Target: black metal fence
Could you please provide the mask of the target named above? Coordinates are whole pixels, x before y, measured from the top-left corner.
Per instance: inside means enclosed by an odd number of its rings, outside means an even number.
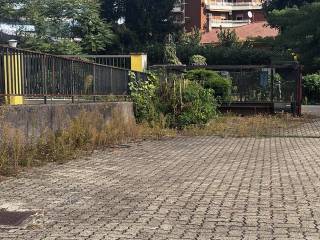
[[[112,66],[121,68],[130,69],[131,67],[131,56],[129,55],[63,55],[63,57],[66,57],[74,59],[78,59],[86,61],[88,61],[99,64],[104,65]]]
[[[108,66],[95,63],[91,63],[77,59],[73,59],[30,51],[0,46],[0,95],[3,99],[12,96],[37,97],[63,97],[86,96],[109,96],[107,95],[123,96],[129,94],[128,84],[130,80],[129,74],[131,70],[123,68]],[[137,77],[145,78],[145,73],[136,72]]]
[[[272,65],[237,65],[193,66],[165,66],[161,65],[150,67],[153,69],[160,69],[165,70],[166,79],[168,79],[167,75],[171,73],[176,74],[184,74],[186,71],[194,69],[203,68],[215,71],[222,75],[232,79],[232,90],[230,102],[221,103],[227,110],[234,106],[235,110],[242,110],[259,112],[260,107],[264,112],[285,111],[292,112],[298,115],[301,115],[302,87],[301,68],[299,64],[295,63],[282,63],[284,64]]]

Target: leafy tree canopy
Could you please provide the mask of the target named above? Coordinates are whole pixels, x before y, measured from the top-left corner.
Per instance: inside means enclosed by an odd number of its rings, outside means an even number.
[[[282,46],[283,48],[291,50],[293,54],[297,54],[299,59],[305,66],[307,71],[312,71],[320,69],[320,24],[316,24],[320,22],[320,1],[315,1],[315,2],[303,5],[299,9],[298,7],[286,8],[269,12],[268,20],[270,25],[276,27],[280,30],[280,34],[277,40],[278,44]]]
[[[10,16],[15,15],[22,19],[27,23],[35,26],[35,34],[23,36],[25,46],[38,50],[64,54],[69,54],[83,52],[93,53],[101,51],[114,40],[110,25],[103,21],[100,15],[100,5],[98,0],[20,0],[16,0],[16,5],[7,3],[2,10],[6,16]],[[0,0],[9,2],[10,0]]]
[[[108,20],[113,21],[117,25],[119,21],[125,25],[127,35],[141,44],[144,45],[148,43],[159,41],[163,41],[168,34],[177,30],[177,25],[174,24],[172,16],[172,9],[176,0],[104,0],[103,8],[104,10],[104,17]]]
[[[269,12],[276,9],[281,9],[295,7],[300,7],[308,3],[314,2],[314,0],[266,0],[263,5],[265,9],[266,12]]]
[[[227,47],[238,46],[239,44],[239,39],[235,31],[236,30],[227,29],[223,29],[221,26],[220,30],[217,35],[218,36],[219,44],[220,46]]]
[[[19,4],[19,0],[0,0],[0,17],[1,21],[11,21],[16,19],[18,10],[17,7],[18,2]]]

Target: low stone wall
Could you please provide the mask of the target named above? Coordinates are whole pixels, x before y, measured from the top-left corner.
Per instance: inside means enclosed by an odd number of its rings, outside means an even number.
[[[120,115],[121,119],[129,122],[134,120],[133,104],[129,102],[110,102],[106,103],[92,103],[70,104],[34,105],[4,106],[0,106],[0,121],[2,128],[7,125],[22,132],[26,136],[38,137],[44,131],[48,129],[54,131],[54,132],[68,127],[71,120],[77,117],[82,113],[90,113],[95,112],[100,116],[107,121],[111,119],[113,112]]]

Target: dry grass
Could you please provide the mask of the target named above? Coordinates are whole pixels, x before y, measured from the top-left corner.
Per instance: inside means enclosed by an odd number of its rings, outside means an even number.
[[[254,137],[271,136],[279,131],[283,131],[289,129],[299,127],[310,119],[309,115],[301,118],[294,117],[288,114],[281,114],[279,115],[264,115],[246,116],[244,117],[232,115],[224,115],[217,118],[213,120],[206,125],[201,127],[197,126],[190,127],[182,131],[183,135],[191,136],[212,135],[216,135],[224,137],[230,136],[235,137]]]
[[[68,128],[55,133],[49,130],[44,131],[37,140],[32,139],[27,141],[25,137],[18,130],[8,126],[2,127],[2,137],[0,140],[0,176],[13,175],[26,168],[42,165],[49,162],[53,162],[62,163],[77,157],[81,154],[89,153],[94,150],[106,148],[111,146],[144,139],[160,139],[165,136],[174,137],[177,131],[165,129],[161,123],[151,124],[145,124],[137,125],[135,121],[122,118],[122,114],[114,110],[109,121],[105,121],[99,113],[95,112],[88,113],[83,111],[78,117],[71,121]]]
[[[150,139],[158,140],[167,137],[174,137],[178,135],[195,136],[211,135],[241,137],[251,137],[264,136],[268,135],[274,131],[298,127],[310,119],[310,117],[299,118],[295,118],[289,115],[266,116],[262,115],[242,117],[231,115],[223,115],[213,120],[206,125],[190,127],[181,131],[166,128],[165,117],[156,123],[146,123],[137,125],[134,121],[129,121],[121,117],[122,115],[115,111],[109,121],[105,121],[102,116],[95,112],[91,113],[82,113],[75,119],[71,121],[67,129],[54,133],[48,130],[43,133],[37,140],[32,139],[27,141],[23,134],[18,130],[8,126],[0,126],[3,129],[0,141],[0,176],[13,175],[26,168],[42,165],[49,162],[53,162],[62,163],[77,157],[81,154],[87,154],[97,149],[101,149],[115,145],[141,140]]]

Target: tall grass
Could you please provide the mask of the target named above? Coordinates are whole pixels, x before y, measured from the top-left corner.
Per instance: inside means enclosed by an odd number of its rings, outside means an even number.
[[[309,116],[298,118],[288,114],[270,115],[260,115],[246,116],[244,117],[228,114],[217,117],[207,124],[202,126],[192,126],[185,128],[182,132],[183,135],[193,136],[198,135],[215,135],[223,137],[257,137],[270,136],[277,135],[281,131],[298,127],[305,123],[309,120]]]
[[[258,115],[254,116],[242,117],[231,115],[223,115],[216,118],[207,124],[194,126],[190,126],[180,131],[176,129],[168,129],[165,116],[160,116],[160,120],[156,122],[150,122],[137,125],[134,120],[125,119],[121,113],[117,111],[113,111],[111,117],[107,122],[99,112],[83,112],[69,123],[69,127],[56,132],[49,130],[44,131],[38,139],[32,138],[27,139],[19,130],[9,126],[0,126],[2,130],[0,142],[0,176],[13,175],[25,168],[42,165],[49,162],[63,163],[76,157],[83,153],[89,153],[97,149],[101,149],[115,145],[143,139],[160,139],[164,137],[175,137],[177,134],[190,136],[207,135],[211,135],[239,137],[251,137],[266,136],[278,129],[286,129],[298,127],[302,124],[308,121],[308,117],[302,118],[295,118],[289,115],[271,116]]]
[[[71,121],[68,128],[55,132],[48,130],[44,131],[38,139],[27,139],[20,131],[9,126],[3,126],[2,135],[0,141],[0,175],[11,175],[16,173],[26,167],[38,166],[50,162],[55,162],[62,163],[78,156],[82,152],[89,152],[95,149],[104,148],[113,145],[131,141],[152,134],[136,124],[134,120],[124,119],[123,115],[118,111],[114,111],[109,121],[104,120],[103,116],[96,112],[87,113],[83,112],[76,118]]]

